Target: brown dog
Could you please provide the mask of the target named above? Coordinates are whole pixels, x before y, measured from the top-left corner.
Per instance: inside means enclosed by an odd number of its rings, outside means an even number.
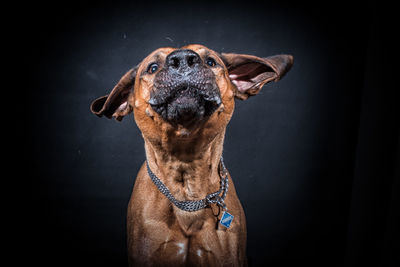
[[[234,110],[234,98],[245,100],[250,96],[256,95],[265,84],[271,81],[278,81],[290,68],[293,62],[293,57],[289,55],[280,55],[264,58],[249,55],[226,53],[219,54],[201,45],[189,45],[179,49],[175,48],[160,48],[150,54],[137,66],[127,72],[113,89],[110,94],[96,99],[91,106],[92,112],[99,116],[114,117],[119,120],[133,111],[135,120],[144,138],[147,163],[143,164],[138,174],[129,204],[127,217],[129,261],[131,265],[146,266],[152,265],[173,266],[240,266],[247,265],[246,254],[246,225],[245,216],[231,179],[224,166],[222,156],[225,130]]]

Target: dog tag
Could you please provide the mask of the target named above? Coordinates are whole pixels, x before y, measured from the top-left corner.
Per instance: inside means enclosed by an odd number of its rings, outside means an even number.
[[[220,223],[222,225],[226,227],[227,228],[229,228],[233,220],[234,216],[230,214],[226,211],[224,211],[221,218]]]

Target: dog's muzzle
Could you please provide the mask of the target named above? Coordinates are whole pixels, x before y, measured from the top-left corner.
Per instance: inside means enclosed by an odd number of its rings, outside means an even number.
[[[202,120],[211,116],[221,103],[221,98],[219,89],[215,81],[215,74],[203,63],[198,54],[191,50],[185,50],[176,50],[167,57],[164,68],[157,73],[155,78],[153,90],[149,102],[153,110],[159,114],[164,119],[172,124],[189,126],[197,121]]]

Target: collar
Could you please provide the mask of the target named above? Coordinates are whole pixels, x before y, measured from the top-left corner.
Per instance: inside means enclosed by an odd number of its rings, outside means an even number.
[[[207,195],[204,199],[198,200],[187,200],[181,201],[176,199],[165,185],[150,169],[148,161],[146,159],[147,170],[150,177],[153,182],[161,193],[167,197],[174,205],[180,209],[188,212],[192,212],[200,210],[205,208],[212,204],[216,204],[221,207],[224,211],[228,210],[224,201],[228,191],[228,173],[225,166],[223,160],[222,155],[220,159],[219,170],[220,182],[220,186],[219,190],[213,193]]]

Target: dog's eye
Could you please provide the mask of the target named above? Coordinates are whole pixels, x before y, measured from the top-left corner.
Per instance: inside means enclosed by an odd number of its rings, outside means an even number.
[[[158,69],[159,68],[157,63],[153,63],[149,65],[147,72],[151,74],[157,71]]]
[[[208,65],[212,67],[214,67],[216,64],[215,60],[212,58],[207,58],[206,63]]]

